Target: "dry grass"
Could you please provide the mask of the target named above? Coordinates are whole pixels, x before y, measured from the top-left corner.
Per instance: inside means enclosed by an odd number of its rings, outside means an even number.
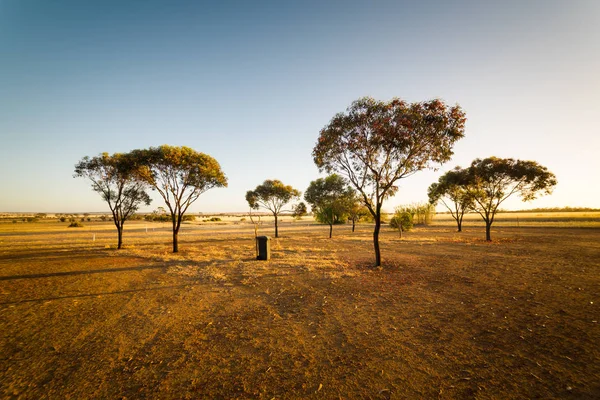
[[[115,234],[106,223],[76,231],[44,224],[0,225],[0,392],[4,398],[400,398],[566,398],[591,399],[600,397],[600,317],[598,310],[600,287],[600,229],[587,229],[496,226],[493,243],[485,243],[481,226],[470,226],[460,235],[438,221],[434,227],[414,229],[402,239],[386,228],[381,241],[385,267],[373,270],[370,226],[362,226],[352,235],[348,226],[334,227],[334,239],[327,239],[327,227],[292,223],[282,225],[282,238],[272,240],[272,260],[256,261],[252,227],[241,223],[205,228],[188,225],[181,236],[181,253],[171,254],[169,229],[146,230],[144,224],[131,224],[125,235],[125,250],[114,251]]]

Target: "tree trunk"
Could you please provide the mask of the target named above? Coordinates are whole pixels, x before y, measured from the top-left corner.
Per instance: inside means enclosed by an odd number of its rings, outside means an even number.
[[[486,221],[486,241],[491,241],[491,225],[492,225],[490,221]]]
[[[178,229],[174,229],[173,232],[173,253],[177,253],[178,251]]]
[[[117,227],[118,233],[118,244],[117,249],[121,249],[122,247],[122,241],[123,231],[123,227],[122,225]]]
[[[275,220],[275,238],[278,238],[278,215],[276,214],[274,214]]]
[[[329,230],[329,237],[331,240],[332,236],[332,231],[333,225],[331,224],[329,224],[330,229]]]
[[[462,220],[457,220],[457,230],[458,232],[462,232]]]
[[[355,230],[355,221],[356,220],[352,219],[352,231],[354,234]]]
[[[381,224],[381,217],[380,208],[378,207],[375,218],[375,228],[373,234],[374,247],[375,253],[375,257],[376,261],[375,266],[377,267],[381,266],[381,259],[379,243],[379,235]]]

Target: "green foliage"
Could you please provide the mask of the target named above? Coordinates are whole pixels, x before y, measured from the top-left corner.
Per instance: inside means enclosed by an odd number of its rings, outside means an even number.
[[[69,227],[84,227],[84,226],[81,222],[75,221],[71,222],[68,226]]]
[[[457,167],[446,173],[439,178],[437,183],[432,183],[428,189],[428,195],[430,203],[434,206],[440,201],[448,210],[457,224],[457,230],[461,233],[464,214],[473,208],[473,198],[466,185],[468,179],[466,170]]]
[[[251,208],[256,210],[263,207],[275,214],[279,214],[283,206],[292,200],[292,199],[300,196],[300,192],[289,185],[284,185],[280,180],[265,180],[263,184],[259,185],[253,190],[247,191],[246,196],[246,200]]]
[[[290,202],[291,200],[300,196],[301,192],[288,185],[284,185],[280,180],[265,180],[263,184],[259,185],[253,190],[247,191],[245,198],[251,209],[256,210],[262,207],[270,211],[273,215],[275,219],[275,237],[278,237],[278,217],[282,210],[283,206]]]
[[[150,214],[145,215],[144,219],[147,221],[156,222],[169,222],[173,221],[171,215],[168,215],[163,207],[157,207],[159,208],[155,210]]]
[[[304,202],[300,202],[293,207],[293,212],[292,216],[296,219],[299,219],[304,216],[307,215],[308,211],[305,203]]]
[[[161,195],[170,212],[173,226],[173,253],[178,252],[178,233],[184,216],[190,205],[198,199],[200,195],[210,189],[227,186],[227,179],[219,164],[215,159],[208,155],[184,146],[180,147],[165,145],[157,147],[152,147],[148,149],[131,151],[130,155],[135,161],[137,167],[136,171],[138,177],[149,185]]]
[[[535,199],[540,194],[550,194],[557,183],[556,176],[546,168],[534,161],[525,161],[509,158],[505,159],[494,157],[483,159],[477,159],[472,162],[470,167],[461,172],[466,177],[462,183],[473,200],[472,209],[480,215],[486,224],[486,240],[491,241],[491,226],[501,203],[514,194],[519,195],[523,201],[529,201]]]
[[[322,178],[312,181],[306,191],[304,198],[310,204],[316,219],[320,222],[331,225],[344,223],[348,217],[351,209],[354,205],[356,201],[356,195],[354,190],[350,187],[344,178],[336,174],[333,174],[325,178]],[[331,228],[330,230],[330,238],[331,236]]]
[[[414,224],[419,225],[426,225],[424,226],[430,225],[434,217],[435,213],[435,208],[432,204],[424,202],[426,203],[414,203],[409,206],[412,211],[413,220]]]
[[[400,234],[405,231],[410,231],[413,227],[413,215],[411,211],[405,208],[399,207],[396,211],[393,216],[390,220],[390,227],[399,230]]]
[[[60,218],[60,222],[66,222],[66,218],[67,219],[65,216],[61,216]]]
[[[149,205],[151,200],[146,192],[147,186],[139,177],[135,158],[128,154],[116,153],[112,155],[103,153],[98,156],[90,158],[86,156],[76,165],[74,177],[81,177],[86,178],[92,182],[92,189],[97,192],[108,205],[118,232],[118,248],[122,248],[122,236],[124,223],[135,213],[142,204]],[[85,222],[85,217],[80,219]]]
[[[439,100],[416,103],[410,103],[394,98],[388,103],[369,98],[361,98],[351,104],[345,113],[338,113],[321,132],[317,143],[313,150],[313,160],[320,170],[344,175],[361,195],[364,204],[375,219],[374,242],[376,265],[381,265],[378,237],[381,223],[381,210],[384,200],[397,192],[398,188],[396,182],[426,168],[430,168],[435,164],[446,162],[451,158],[453,144],[464,136],[465,114],[459,106],[449,107]]]

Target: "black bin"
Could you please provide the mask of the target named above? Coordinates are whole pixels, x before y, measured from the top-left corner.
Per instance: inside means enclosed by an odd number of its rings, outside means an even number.
[[[256,236],[258,252],[257,259],[260,260],[269,260],[270,258],[270,239],[272,239],[268,236]]]

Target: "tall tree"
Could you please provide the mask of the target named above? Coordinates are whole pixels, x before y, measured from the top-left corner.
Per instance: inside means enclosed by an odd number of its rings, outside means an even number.
[[[288,185],[284,185],[280,180],[265,180],[262,185],[258,185],[254,190],[247,191],[245,198],[251,209],[258,209],[262,207],[270,211],[274,215],[275,229],[275,237],[278,238],[278,219],[279,215],[283,210],[283,206],[290,202],[291,200],[300,196],[301,192]]]
[[[329,224],[329,238],[332,238],[333,224],[344,223],[355,200],[355,191],[350,187],[344,178],[337,174],[333,174],[325,178],[320,178],[311,182],[304,195],[305,200],[310,204],[314,214],[318,222]]]
[[[457,231],[461,233],[464,214],[472,208],[473,203],[473,199],[470,193],[467,189],[465,185],[467,177],[466,170],[457,167],[446,173],[440,177],[437,183],[432,183],[428,189],[428,195],[430,203],[435,206],[439,201],[446,207],[457,224]]]
[[[129,155],[117,153],[111,155],[103,153],[93,158],[86,156],[76,164],[74,177],[81,177],[89,179],[92,183],[93,190],[100,194],[103,200],[107,203],[112,214],[113,220],[118,232],[118,249],[122,249],[124,224],[138,209],[142,205],[149,205],[151,200],[146,191],[148,187],[143,181],[138,178],[134,161]]]
[[[535,199],[538,194],[550,194],[557,183],[555,175],[546,168],[534,161],[526,161],[509,158],[505,159],[493,157],[482,159],[475,159],[466,171],[466,181],[464,186],[473,200],[473,210],[480,214],[486,225],[486,240],[491,242],[491,226],[501,203],[514,194],[519,195],[523,201],[529,201]]]
[[[319,169],[345,176],[361,195],[363,202],[375,220],[375,226],[373,236],[376,266],[381,266],[379,235],[381,225],[381,211],[384,200],[398,192],[397,181],[438,163],[447,162],[451,157],[453,144],[464,135],[465,114],[459,106],[449,107],[440,100],[414,103],[410,103],[397,99],[385,102],[366,97],[353,102],[345,113],[339,113],[322,129],[317,143],[313,151],[313,159]]]
[[[165,145],[142,150],[135,150],[130,153],[138,160],[140,167],[140,177],[161,195],[170,213],[173,232],[173,253],[178,252],[178,235],[184,215],[192,203],[196,201],[200,195],[212,188],[227,186],[227,179],[217,161],[208,155],[184,146],[180,147]]]

